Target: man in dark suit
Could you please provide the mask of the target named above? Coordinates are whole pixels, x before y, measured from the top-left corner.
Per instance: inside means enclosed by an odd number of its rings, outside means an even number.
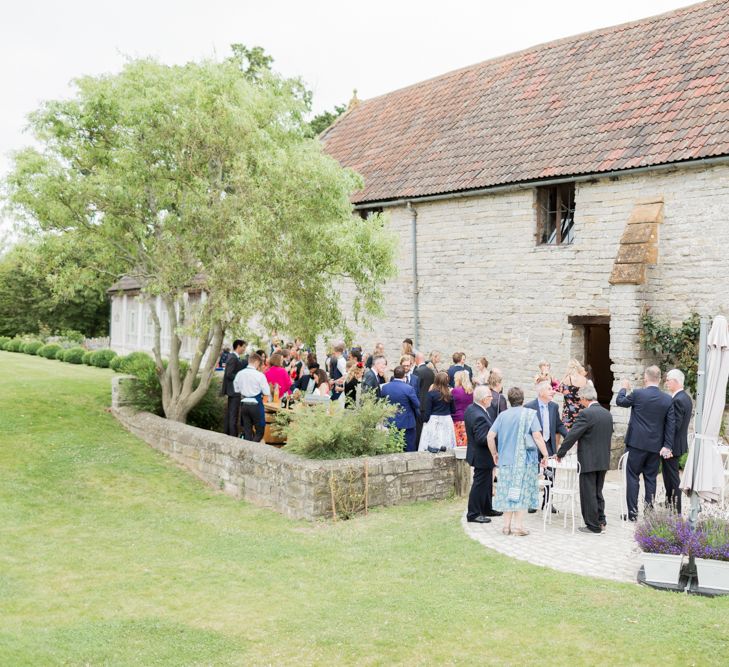
[[[673,414],[670,410],[672,401],[670,396],[659,389],[661,371],[656,365],[646,368],[644,375],[644,388],[627,393],[631,388],[630,382],[625,379],[616,399],[616,406],[632,409],[625,437],[626,448],[628,455],[626,468],[627,486],[626,494],[628,513],[627,520],[637,521],[638,510],[639,476],[643,475],[646,505],[652,505],[656,488],[656,481],[665,431],[674,432]]]
[[[240,403],[241,399],[240,395],[235,392],[233,384],[235,377],[239,371],[247,366],[247,362],[242,357],[248,344],[243,340],[237,338],[233,343],[233,348],[228,357],[225,367],[221,389],[221,394],[228,397],[227,407],[224,428],[225,434],[238,437]]]
[[[469,375],[469,378],[472,382],[473,376],[473,372],[471,367],[465,364],[466,356],[464,352],[455,352],[452,357],[453,361],[453,365],[449,367],[447,372],[449,377],[449,383],[452,388],[454,387],[454,378],[456,373],[463,370],[467,371]]]
[[[465,410],[464,421],[467,437],[466,461],[473,467],[473,480],[469,496],[467,515],[467,522],[490,523],[493,516],[499,516],[503,513],[492,510],[493,471],[495,463],[488,446],[487,436],[493,422],[489,410],[492,398],[491,391],[488,387],[481,385],[475,388],[473,396],[473,403]]]
[[[414,388],[416,394],[419,394],[419,385],[420,385],[418,376],[414,373],[412,368],[413,362],[413,356],[406,354],[401,357],[400,364],[405,370],[405,381]]]
[[[665,428],[664,445],[660,453],[663,458],[662,465],[662,473],[666,494],[666,500],[680,515],[682,498],[680,486],[679,457],[688,451],[688,431],[693,409],[693,404],[691,399],[684,389],[685,376],[683,372],[677,369],[672,369],[667,373],[665,385],[672,395],[672,401],[671,405],[673,429]]]
[[[550,456],[554,455],[557,449],[557,433],[566,438],[568,431],[561,419],[559,407],[553,400],[555,392],[550,382],[546,381],[540,383],[536,386],[537,394],[537,399],[529,402],[524,407],[536,410],[542,432],[542,436]],[[545,479],[552,481],[554,475],[554,469],[545,467],[544,472]],[[548,500],[549,486],[545,486],[543,503],[544,507]],[[533,512],[537,508],[529,508]],[[556,513],[554,506],[551,510]]]
[[[383,376],[387,365],[386,359],[382,356],[377,356],[373,359],[371,368],[367,369],[363,376],[361,385],[363,391],[372,392],[377,398],[381,397],[380,377]]]
[[[594,387],[589,384],[579,390],[578,396],[583,409],[579,414],[557,453],[557,460],[560,461],[572,447],[579,441],[577,456],[580,465],[579,486],[581,511],[585,526],[578,529],[582,532],[600,534],[606,527],[604,496],[602,492],[606,473],[610,466],[610,456],[613,427],[613,419],[611,413],[597,402],[597,393]]]
[[[397,366],[393,372],[393,379],[381,387],[381,395],[390,402],[399,406],[399,411],[393,419],[394,427],[405,431],[405,451],[416,451],[416,420],[420,413],[420,403],[415,389],[405,381],[405,369],[401,366]]]
[[[434,371],[428,366],[425,359],[425,355],[421,352],[417,351],[415,354],[415,367],[412,374],[418,378],[418,395],[421,406],[424,406],[427,394],[434,381],[435,375]],[[419,445],[423,425],[422,416],[417,420],[416,431],[416,445]]]

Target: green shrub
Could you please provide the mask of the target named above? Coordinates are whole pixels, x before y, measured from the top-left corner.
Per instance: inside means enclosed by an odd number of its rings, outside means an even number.
[[[24,341],[20,338],[16,337],[7,342],[4,349],[11,352],[20,352],[23,345],[24,345]]]
[[[126,356],[122,355],[118,355],[111,360],[109,364],[109,368],[115,372],[121,372],[121,364],[126,360]]]
[[[64,361],[64,357],[67,350],[72,348],[70,348],[60,347],[60,348],[55,355],[55,359],[60,361]]]
[[[60,343],[66,343],[74,347],[78,347],[82,345],[86,338],[84,334],[79,331],[75,330],[64,330],[60,332],[58,337]]]
[[[122,384],[122,400],[137,410],[149,412],[163,417],[161,389],[154,362],[150,356],[143,353],[132,353],[125,360],[120,369],[123,373],[133,375],[137,379]]]
[[[89,350],[83,356],[82,363],[86,365],[91,366],[92,364],[91,358],[92,360],[93,351]]]
[[[131,353],[121,364],[120,371],[135,376],[135,380],[122,384],[123,400],[137,410],[149,412],[164,417],[160,384],[157,374],[155,360],[143,353]],[[214,377],[203,397],[188,415],[187,424],[213,431],[223,432],[226,401],[225,397],[220,396],[220,378]],[[185,377],[188,367],[187,363],[180,361],[181,380]],[[192,387],[196,388],[200,384],[197,377]]]
[[[338,405],[331,413],[329,404],[300,408],[289,414],[282,414],[276,422],[287,438],[286,451],[313,459],[331,459],[375,455],[403,451],[403,436],[395,429],[389,429],[384,426],[397,411],[399,407],[365,394],[361,404],[352,409],[340,409]]]
[[[220,395],[221,385],[221,380],[218,376],[214,376],[211,381],[210,385],[200,402],[189,412],[187,423],[194,426],[212,431],[220,432],[224,432],[224,423],[227,400],[228,398]],[[195,388],[199,382],[194,383]]]
[[[64,350],[63,354],[62,361],[73,364],[80,364],[83,362],[83,358],[86,353],[85,349],[80,347],[70,348],[71,349]]]
[[[44,345],[37,351],[37,355],[49,359],[55,359],[58,351],[62,349],[61,346],[55,343],[51,343]]]
[[[4,336],[0,336],[0,350],[4,350],[5,348],[6,343],[8,343],[11,339],[11,338]]]
[[[32,355],[36,355],[38,351],[44,344],[40,341],[32,341],[23,344],[21,351],[26,354]]]
[[[101,368],[108,368],[111,360],[118,355],[112,349],[100,349],[93,352],[91,356],[91,365]]]
[[[135,374],[134,371],[138,364],[145,366],[151,363],[154,368],[154,362],[150,356],[146,352],[136,351],[120,358],[122,359],[119,366],[119,372],[130,374]]]

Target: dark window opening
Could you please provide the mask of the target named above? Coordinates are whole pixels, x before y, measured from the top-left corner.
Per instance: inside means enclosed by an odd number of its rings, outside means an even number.
[[[357,213],[359,214],[362,219],[368,219],[371,215],[380,213],[384,212],[382,207],[373,207],[371,208],[363,208],[357,209]]]
[[[571,244],[574,240],[575,188],[575,183],[567,183],[555,186],[548,186],[537,188],[537,243],[541,245],[564,245]]]

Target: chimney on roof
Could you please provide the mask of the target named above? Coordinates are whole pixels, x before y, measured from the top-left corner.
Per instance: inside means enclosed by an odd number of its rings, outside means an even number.
[[[357,96],[357,89],[353,89],[353,95],[348,104],[348,110],[352,110],[354,108],[359,105],[360,101]]]

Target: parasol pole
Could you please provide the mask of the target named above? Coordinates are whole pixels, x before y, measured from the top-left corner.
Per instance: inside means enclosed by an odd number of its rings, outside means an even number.
[[[697,376],[696,411],[694,428],[695,436],[693,445],[694,449],[692,457],[692,483],[689,522],[692,530],[695,526],[699,511],[699,495],[695,488],[695,482],[700,450],[702,446],[703,427],[702,423],[705,394],[706,372],[707,344],[709,320],[703,316],[700,321],[699,355]]]

